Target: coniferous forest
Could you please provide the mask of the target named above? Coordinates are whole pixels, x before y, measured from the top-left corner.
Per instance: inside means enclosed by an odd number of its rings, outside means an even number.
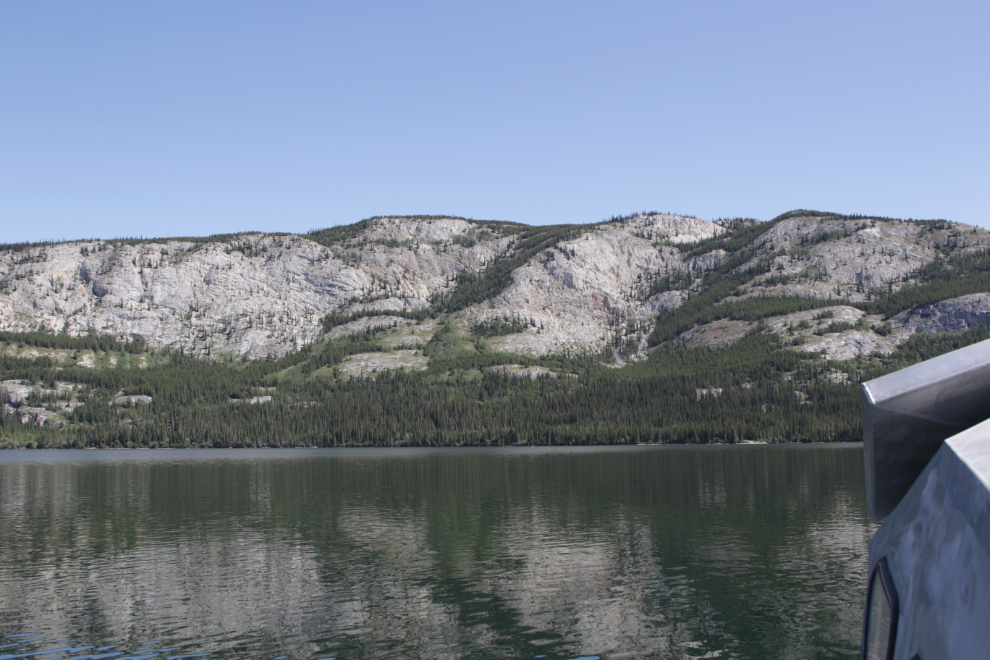
[[[58,385],[73,384],[79,405],[67,415],[67,424],[56,428],[20,423],[15,415],[0,415],[0,429],[5,447],[228,447],[528,445],[569,444],[852,441],[860,439],[860,401],[856,383],[989,337],[990,329],[984,325],[957,335],[915,335],[891,358],[825,362],[816,355],[781,350],[774,338],[756,332],[727,348],[662,346],[646,360],[616,370],[583,356],[546,358],[462,350],[436,355],[424,371],[394,370],[345,379],[335,376],[334,365],[352,353],[366,352],[376,344],[374,334],[311,347],[274,361],[206,361],[176,353],[157,353],[150,367],[63,368],[49,358],[27,359],[0,356],[3,378],[39,383],[54,394],[31,395],[26,403],[41,406],[57,398]],[[554,375],[519,377],[491,368],[506,364],[545,368]],[[6,335],[4,340],[27,343],[44,338]],[[88,339],[59,338],[65,347]],[[270,401],[251,403],[260,396],[272,396]],[[140,403],[140,396],[152,397],[149,404]]]

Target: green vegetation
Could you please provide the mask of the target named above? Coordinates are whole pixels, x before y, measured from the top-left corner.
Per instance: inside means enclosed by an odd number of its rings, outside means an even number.
[[[793,390],[781,377],[801,364],[798,354],[775,351],[769,339],[757,336],[728,351],[672,352],[627,370],[616,371],[573,358],[529,359],[516,355],[474,353],[458,347],[458,336],[441,330],[431,343],[436,362],[423,373],[388,372],[371,379],[310,378],[278,380],[279,372],[296,367],[312,370],[339,362],[348,354],[373,351],[381,345],[362,337],[297,353],[277,361],[223,365],[174,354],[164,366],[144,370],[110,369],[99,371],[71,368],[56,372],[54,362],[0,358],[4,377],[44,383],[71,382],[83,385],[84,404],[71,414],[66,429],[36,428],[4,415],[0,428],[6,445],[33,443],[38,446],[221,446],[529,444],[640,442],[699,442],[742,439],[843,439],[856,431],[833,416],[835,397],[821,396],[822,406],[798,406]],[[481,369],[496,364],[537,364],[556,371],[577,374],[577,378],[518,379]],[[152,396],[152,405],[116,408],[110,404],[117,391]],[[233,404],[271,386],[278,386],[274,402],[257,405]],[[721,397],[697,399],[695,388],[726,387]],[[782,425],[781,407],[793,408],[795,416]],[[758,379],[761,385],[747,389],[741,386],[746,379]],[[837,387],[823,380],[820,385],[830,391]],[[737,406],[749,412],[727,414]]]
[[[750,244],[739,249],[717,268],[705,274],[697,290],[689,293],[690,297],[680,307],[659,316],[655,327],[647,340],[652,347],[673,339],[696,325],[710,323],[717,320],[726,319],[757,321],[768,317],[845,303],[845,300],[771,296],[760,296],[740,297],[740,287],[752,281],[760,275],[770,272],[771,266],[768,260],[757,261],[748,268],[742,270],[755,252]]]
[[[655,278],[645,293],[644,297],[648,298],[654,295],[674,290],[686,290],[694,284],[695,278],[693,274],[688,271],[676,269],[674,270],[667,270]]]
[[[856,325],[852,323],[840,321],[836,321],[826,326],[820,326],[815,329],[814,334],[818,336],[823,336],[830,333],[837,333],[856,328]]]
[[[783,217],[767,222],[761,222],[757,220],[742,218],[717,221],[722,226],[729,230],[711,238],[692,243],[681,244],[680,248],[690,256],[698,256],[719,249],[732,253],[751,246],[755,240],[775,226]]]
[[[441,313],[450,313],[462,310],[472,305],[495,297],[501,293],[512,283],[511,272],[522,266],[538,253],[559,243],[577,237],[582,233],[594,229],[592,225],[550,225],[537,227],[529,227],[518,233],[518,237],[511,253],[489,265],[487,269],[479,273],[464,272],[457,275],[455,289],[450,292],[440,292],[431,299],[431,309]]]
[[[878,291],[875,300],[854,305],[869,314],[881,314],[889,318],[903,311],[935,303],[940,301],[965,295],[990,291],[990,254],[985,251],[974,251],[943,259],[939,258],[925,265],[910,277],[915,283],[906,286],[898,291],[890,293]]]
[[[520,233],[511,253],[493,263],[481,273],[465,272],[458,274],[455,279],[456,286],[452,292],[441,292],[433,296],[428,310],[394,312],[373,310],[349,313],[331,312],[323,318],[324,331],[359,318],[387,315],[399,316],[419,321],[437,317],[442,314],[455,312],[498,295],[511,284],[511,272],[526,263],[536,254],[563,241],[576,237],[594,226],[570,225],[528,227]],[[475,244],[475,235],[480,240],[488,240],[488,228],[467,236],[454,236],[453,243],[469,247]],[[499,228],[502,224],[487,220],[484,226],[493,225]]]
[[[322,317],[321,321],[323,332],[328,332],[335,327],[351,322],[360,318],[370,318],[386,316],[398,317],[413,320],[418,322],[431,318],[435,318],[437,314],[428,310],[398,311],[367,310],[350,313],[334,311],[329,313]]]
[[[648,340],[652,347],[672,339],[695,326],[723,319],[755,321],[774,316],[834,305],[852,305],[870,314],[883,314],[887,319],[901,312],[959,296],[990,291],[990,254],[984,251],[973,251],[935,260],[904,279],[913,281],[896,292],[891,289],[872,291],[868,302],[852,302],[840,295],[835,298],[809,298],[765,295],[740,298],[744,286],[752,283],[757,277],[771,273],[771,255],[759,256],[757,240],[777,223],[792,217],[818,217],[823,219],[864,221],[876,218],[799,210],[786,213],[767,223],[746,219],[721,221],[731,232],[680,247],[690,255],[696,256],[720,249],[730,253],[723,264],[706,274],[690,291],[690,297],[681,307],[660,316]],[[808,246],[850,235],[849,229],[822,230],[802,239],[791,253],[806,251]],[[825,275],[819,270],[808,270],[798,275],[772,275],[760,282],[761,286],[771,286],[804,280],[822,281]],[[950,227],[943,221],[910,221],[932,230]],[[652,295],[668,289],[664,280],[659,277],[648,292]],[[673,279],[670,288],[682,283]],[[880,330],[889,334],[889,326]],[[818,332],[839,332],[835,329]]]
[[[464,338],[459,336],[449,322],[441,324],[423,350],[423,355],[438,360],[446,360],[459,357],[469,349],[465,346]]]
[[[674,338],[696,326],[723,319],[748,321],[753,322],[776,316],[846,303],[841,299],[818,299],[795,297],[766,296],[762,295],[714,304],[716,300],[721,299],[720,293],[729,291],[734,288],[733,280],[728,280],[715,289],[711,289],[686,301],[682,306],[660,317],[657,324],[647,340],[652,347]]]
[[[338,245],[344,245],[370,228],[373,218],[369,218],[347,225],[340,225],[318,230],[312,230],[306,233],[306,237],[316,242],[328,247]]]
[[[475,324],[472,328],[472,334],[479,339],[510,334],[521,333],[533,323],[525,322],[515,317],[504,316],[494,318]]]
[[[450,238],[453,243],[465,248],[470,248],[475,247],[476,243],[475,239],[469,236],[463,235],[455,235]]]
[[[845,362],[832,362],[837,368],[849,374],[851,381],[864,382],[934,357],[990,338],[990,325],[976,326],[965,332],[947,334],[917,333],[900,345],[897,351],[887,356],[877,356],[867,359],[863,357]]]
[[[65,428],[39,427],[0,415],[0,446],[79,447],[178,447],[571,444],[654,442],[821,441],[855,440],[861,436],[857,382],[989,337],[990,328],[982,327],[958,335],[916,335],[892,356],[826,363],[816,355],[785,350],[774,336],[755,332],[726,349],[688,348],[676,343],[662,345],[646,360],[617,370],[596,364],[585,356],[538,357],[474,350],[455,326],[442,323],[424,351],[432,358],[426,372],[390,371],[366,378],[342,378],[334,368],[353,354],[385,351],[382,335],[404,329],[367,332],[330,343],[320,343],[277,360],[219,363],[169,352],[148,369],[108,368],[96,370],[61,365],[46,357],[32,360],[0,356],[2,378],[42,384],[52,390],[57,382],[75,384],[80,406],[68,414]],[[487,368],[506,364],[544,367],[560,377],[516,378]],[[112,405],[117,393],[152,396],[151,405]],[[273,401],[251,405],[250,399],[263,393],[273,397]],[[832,377],[835,369],[849,373],[851,384]],[[29,403],[52,405],[43,396]]]
[[[455,235],[451,241],[463,247],[472,247],[478,241],[490,240],[494,237],[493,230],[503,235],[514,234],[518,236],[510,252],[490,265],[481,273],[467,272],[459,273],[454,280],[455,286],[452,291],[435,293],[428,310],[394,312],[373,310],[352,312],[331,312],[323,318],[324,332],[359,318],[392,315],[419,321],[462,310],[472,305],[497,296],[512,284],[511,272],[524,264],[541,251],[594,229],[594,225],[564,225],[533,227],[497,221],[471,221],[482,229],[470,231],[467,235]],[[311,233],[309,238],[330,244],[343,242],[363,231],[367,227],[357,228],[354,224],[344,227],[335,227],[317,232],[320,236]]]
[[[894,331],[890,323],[882,323],[880,324],[876,324],[871,327],[872,331],[881,337],[885,337],[889,335]]]
[[[110,336],[94,334],[90,337],[71,337],[64,335],[55,335],[39,332],[19,333],[0,331],[0,343],[9,344],[14,343],[50,349],[108,351],[132,353],[144,353],[147,349],[144,340],[136,339],[126,343],[121,342]]]
[[[310,355],[300,364],[300,372],[307,375],[320,368],[337,365],[350,356],[361,353],[383,352],[387,349],[374,339],[375,334],[372,330],[362,333],[349,335],[324,345],[316,345],[309,351]]]
[[[824,212],[811,210],[799,209],[782,214],[773,220],[777,222],[792,218],[807,217],[841,221],[850,221],[879,220],[889,222],[900,222],[901,220],[882,216],[851,214],[842,214],[831,212]]]

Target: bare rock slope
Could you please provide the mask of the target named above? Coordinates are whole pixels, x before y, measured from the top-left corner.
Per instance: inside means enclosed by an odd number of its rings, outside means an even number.
[[[673,292],[649,296],[650,286],[654,279],[669,271],[703,272],[717,265],[718,259],[689,259],[671,244],[691,242],[714,237],[725,230],[718,225],[692,218],[664,215],[636,216],[625,222],[606,224],[577,238],[563,242],[538,254],[525,265],[512,273],[512,286],[495,298],[474,307],[466,313],[477,319],[514,315],[532,321],[530,331],[506,336],[492,345],[496,348],[517,351],[549,352],[564,347],[597,348],[611,338],[618,321],[647,323],[658,312],[678,306],[687,293]]]
[[[469,277],[495,277],[498,266],[524,253],[525,257],[485,296],[450,312],[463,327],[488,320],[511,318],[525,322],[523,331],[490,338],[492,349],[544,353],[566,349],[600,351],[623,341],[633,356],[642,355],[652,328],[710,285],[706,272],[738,277],[739,285],[716,305],[760,296],[834,299],[853,327],[816,335],[814,327],[796,331],[807,338],[795,350],[821,350],[834,358],[888,350],[916,332],[951,332],[990,322],[990,304],[985,293],[956,296],[886,319],[881,316],[860,321],[866,312],[843,305],[864,303],[920,283],[922,270],[965,254],[984,254],[990,245],[987,231],[952,223],[926,223],[793,212],[765,225],[708,222],[688,217],[650,213],[575,228],[564,238],[535,252],[523,252],[525,226],[448,217],[379,217],[312,235],[241,234],[205,240],[90,241],[8,248],[0,252],[0,330],[60,332],[73,336],[103,333],[203,355],[233,354],[254,357],[284,354],[323,335],[325,314],[407,313],[430,308],[440,294],[451,294]],[[755,322],[728,318],[693,327],[679,339],[692,344],[725,345],[756,329]],[[334,328],[334,336],[406,320],[376,316]],[[782,315],[758,328],[796,339],[792,326],[808,319]],[[878,334],[873,326],[889,322]]]
[[[229,352],[254,357],[283,354],[318,337],[322,315],[365,301],[365,307],[400,310],[426,307],[431,293],[446,288],[459,271],[478,270],[505,251],[511,240],[497,238],[466,248],[449,241],[469,228],[465,221],[404,222],[398,218],[375,224],[360,243],[325,246],[301,236],[245,234],[214,242],[196,243],[173,241],[156,243],[102,241],[58,244],[0,253],[0,330],[62,332],[75,336],[96,332],[124,338],[143,338],[156,347],[169,347],[206,355]]]

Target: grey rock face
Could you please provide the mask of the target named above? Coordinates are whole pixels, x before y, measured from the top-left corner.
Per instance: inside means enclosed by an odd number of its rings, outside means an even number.
[[[11,404],[16,405],[22,402],[31,394],[34,389],[32,386],[23,384],[20,381],[12,380],[0,382],[0,396]]]
[[[754,324],[743,321],[733,320],[720,320],[712,323],[696,327],[681,334],[678,339],[690,346],[707,346],[722,347],[732,344],[746,336],[751,330]]]
[[[894,320],[902,323],[904,327],[912,332],[933,333],[965,331],[976,325],[990,325],[990,294],[974,294],[940,302],[933,305],[923,307],[909,314],[904,314]]]
[[[17,409],[13,409],[8,405],[4,405],[4,413],[16,416],[21,424],[35,423],[38,426],[61,427],[65,422],[59,417],[57,413],[41,408],[23,406]]]
[[[376,372],[397,369],[404,369],[419,370],[426,369],[429,361],[426,357],[417,354],[416,350],[400,349],[385,353],[365,353],[353,355],[339,366],[340,371],[347,376],[360,376],[369,375]]]
[[[551,370],[540,367],[523,367],[520,365],[499,365],[490,367],[490,371],[503,374],[509,377],[535,379],[542,377],[558,378],[560,374]]]
[[[862,355],[888,355],[915,333],[935,333],[962,332],[979,325],[990,325],[990,294],[973,294],[943,301],[909,312],[904,312],[890,319],[891,332],[885,335],[879,334],[872,329],[883,321],[882,316],[868,316],[861,310],[847,306],[836,306],[783,315],[765,320],[766,329],[787,340],[800,339],[804,341],[795,348],[803,352],[820,352],[825,359],[846,360]],[[742,321],[721,320],[694,328],[682,334],[680,340],[692,345],[724,346],[736,342],[755,328],[756,324]],[[815,333],[835,323],[855,324],[862,320],[861,326],[836,332]]]
[[[115,397],[114,403],[119,406],[150,405],[153,400],[151,396],[143,395],[120,395]]]
[[[825,359],[849,360],[861,355],[877,353],[886,354],[892,351],[892,342],[888,342],[869,330],[857,330],[853,329],[825,336],[818,341],[812,342],[801,346],[799,350],[807,352],[822,352]]]
[[[377,329],[390,327],[394,324],[400,326],[409,325],[413,321],[397,316],[373,316],[371,317],[362,317],[340,326],[334,327],[326,336],[330,339],[336,339],[348,335]]]
[[[33,423],[39,426],[63,426],[64,420],[59,414],[70,412],[83,404],[74,397],[73,392],[80,387],[75,384],[58,382],[53,389],[47,389],[38,384],[33,385],[19,380],[8,380],[0,382],[0,397],[3,401],[2,414],[16,416],[22,424]],[[51,399],[42,407],[24,405],[28,397],[35,394]]]
[[[354,306],[375,309],[419,309],[427,306],[430,294],[449,287],[454,276],[464,270],[477,271],[508,249],[512,238],[497,238],[466,248],[444,241],[465,230],[466,222],[458,220],[408,221],[394,217],[373,223],[364,245],[329,248],[299,236],[242,235],[226,241],[198,245],[186,242],[128,244],[109,242],[66,243],[0,254],[0,330],[41,330],[79,336],[92,332],[145,339],[154,347],[169,347],[199,354],[234,353],[254,357],[283,354],[318,337],[321,317],[329,311]],[[372,241],[423,239],[407,246],[393,247]]]
[[[375,218],[329,247],[302,236],[246,234],[214,242],[76,242],[0,253],[0,330],[63,332],[73,336],[95,333],[146,340],[153,348],[170,347],[203,356],[231,353],[251,357],[278,356],[315,340],[322,334],[321,318],[328,312],[396,312],[426,309],[433,295],[452,291],[459,273],[479,273],[511,252],[518,238],[457,218]],[[544,353],[564,349],[600,351],[621,331],[644,350],[655,316],[678,308],[707,272],[723,264],[729,254],[719,249],[689,257],[680,247],[724,233],[725,227],[693,218],[650,213],[604,224],[541,252],[511,273],[512,283],[497,296],[458,312],[455,320],[463,325],[506,315],[531,321],[524,332],[489,339],[492,349]],[[739,296],[779,295],[866,300],[875,290],[896,291],[920,268],[946,252],[990,249],[990,233],[959,225],[940,228],[896,221],[795,217],[779,222],[756,241],[763,251],[740,271],[770,259],[772,271],[739,288]],[[893,334],[883,338],[874,333],[809,339],[801,350],[824,350],[831,356],[890,350],[914,332],[952,332],[990,321],[986,296],[946,301],[892,320]],[[720,322],[719,326],[691,329],[683,340],[708,345],[731,343],[752,329],[746,322]],[[408,321],[386,316],[359,320],[334,329],[330,337]],[[671,273],[683,289],[657,293],[650,285]],[[76,364],[92,366],[93,356],[80,351]],[[72,351],[53,351],[49,354],[63,358]]]
[[[623,221],[619,224],[624,231],[652,240],[659,240],[677,244],[694,242],[715,237],[725,231],[724,227],[717,224],[700,220],[696,218],[666,214],[639,214]]]
[[[420,239],[429,242],[441,242],[450,240],[453,236],[466,234],[475,226],[462,219],[445,218],[429,219],[392,218],[380,218],[364,236],[368,240],[390,239],[399,241]]]
[[[660,314],[677,308],[688,298],[688,292],[684,290],[675,290],[657,294],[647,299],[646,302],[651,314]]]
[[[274,398],[270,395],[262,395],[260,396],[256,396],[243,399],[229,399],[230,403],[235,404],[242,404],[255,405],[269,402]]]
[[[465,316],[478,320],[512,314],[535,323],[527,331],[495,339],[490,344],[499,350],[545,352],[567,347],[581,349],[601,347],[612,335],[612,327],[616,322],[645,321],[657,313],[675,308],[687,297],[686,292],[669,292],[647,299],[645,295],[652,280],[667,271],[693,271],[717,266],[720,255],[705,259],[686,260],[679,250],[666,243],[681,243],[709,238],[725,231],[720,225],[691,218],[664,215],[638,216],[625,222],[608,225],[540,253],[527,264],[512,273],[513,284],[496,298],[466,310]]]
[[[954,252],[990,249],[990,235],[984,231],[971,232],[974,228],[961,225],[951,225],[952,229],[932,233],[920,225],[898,221],[846,220],[811,217],[797,217],[782,221],[755,241],[768,252],[775,251],[772,275],[805,276],[805,280],[771,288],[774,294],[825,298],[842,297],[857,301],[866,300],[870,289],[897,291],[905,284],[905,278],[936,258],[940,250],[951,247]]]

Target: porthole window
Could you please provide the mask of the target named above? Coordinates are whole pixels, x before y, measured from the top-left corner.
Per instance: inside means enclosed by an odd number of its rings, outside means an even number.
[[[862,660],[892,660],[894,652],[898,615],[898,597],[887,564],[886,558],[882,558],[872,573],[869,585],[864,623],[863,648],[861,656]]]

